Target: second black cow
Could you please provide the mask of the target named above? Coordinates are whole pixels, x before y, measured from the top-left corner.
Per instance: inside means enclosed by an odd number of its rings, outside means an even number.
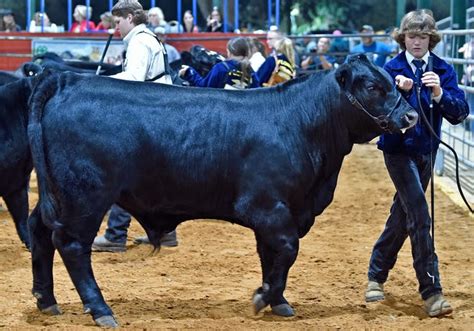
[[[29,97],[12,90],[11,94],[7,92],[0,97],[0,101],[3,105],[0,116],[0,196],[3,198],[15,224],[20,239],[28,249],[30,245],[27,224],[28,214],[29,210],[28,205],[28,183],[33,166],[29,150],[28,141],[26,137],[26,125],[28,118],[26,113],[20,114],[17,110],[27,107],[27,98]],[[0,71],[0,86],[6,85],[17,81],[21,78],[10,73]]]
[[[284,295],[289,270],[297,258],[300,240],[310,229],[316,218],[331,203],[344,156],[350,152],[354,143],[366,142],[384,131],[399,132],[414,125],[418,116],[394,88],[389,76],[362,56],[356,56],[334,71],[320,73],[268,89],[241,91],[189,88],[113,80],[105,77],[82,76],[71,73],[44,73],[38,77],[34,89],[27,81],[9,87],[31,94],[28,134],[40,191],[40,201],[30,219],[32,243],[34,286],[33,290],[39,309],[51,313],[60,313],[53,291],[52,269],[54,249],[59,251],[87,312],[91,313],[96,323],[102,326],[117,326],[116,321],[94,278],[91,265],[91,245],[105,214],[112,203],[116,202],[131,213],[141,224],[154,244],[159,246],[159,237],[185,220],[208,218],[223,219],[252,229],[255,233],[262,270],[262,284],[254,294],[253,303],[256,313],[269,304],[276,315],[291,316],[294,312]]]

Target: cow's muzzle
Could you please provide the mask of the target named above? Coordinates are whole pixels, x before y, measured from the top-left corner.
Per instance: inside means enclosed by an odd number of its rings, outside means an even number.
[[[400,128],[401,133],[405,133],[405,131],[411,128],[416,125],[419,116],[417,112],[414,110],[410,110],[402,116],[401,121],[401,130]]]

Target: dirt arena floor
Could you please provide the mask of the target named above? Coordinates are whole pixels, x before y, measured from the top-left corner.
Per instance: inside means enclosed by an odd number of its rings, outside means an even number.
[[[287,319],[271,315],[267,309],[257,316],[252,313],[251,299],[254,289],[260,285],[261,275],[253,234],[249,229],[219,221],[189,221],[178,228],[179,248],[164,248],[153,256],[149,246],[133,246],[132,239],[143,233],[136,222],[132,222],[127,253],[93,253],[95,275],[106,299],[114,311],[123,329],[217,329],[221,330],[272,329],[404,329],[437,330],[474,330],[474,220],[467,211],[457,206],[438,189],[436,193],[436,244],[445,294],[456,310],[451,317],[438,319],[425,316],[419,295],[408,241],[400,253],[398,262],[386,285],[387,298],[384,302],[368,304],[364,301],[367,266],[372,246],[383,228],[394,190],[384,167],[381,154],[372,143],[355,146],[353,153],[345,160],[333,203],[317,220],[310,232],[301,242],[299,256],[289,275],[286,297],[294,307],[297,315]],[[65,313],[60,316],[44,316],[36,310],[35,301],[30,293],[32,279],[29,254],[20,244],[7,211],[1,211],[0,217],[0,329],[90,329],[95,326],[90,316],[82,313],[82,305],[59,257],[55,261],[55,287],[57,299]],[[36,183],[32,181],[31,203],[37,200]]]

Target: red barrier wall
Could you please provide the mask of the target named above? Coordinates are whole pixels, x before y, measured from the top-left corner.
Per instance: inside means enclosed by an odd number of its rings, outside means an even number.
[[[102,40],[106,41],[108,35],[103,33],[30,33],[24,32],[10,33],[0,32],[0,70],[5,70],[12,71],[17,69],[23,62],[30,61],[32,57],[32,40],[36,38],[62,38]],[[265,35],[242,34],[226,33],[185,33],[181,34],[167,34],[167,42],[175,47],[180,51],[188,50],[195,45],[200,45],[206,48],[220,53],[226,56],[226,45],[228,40],[236,36],[253,36],[259,38],[264,42]]]

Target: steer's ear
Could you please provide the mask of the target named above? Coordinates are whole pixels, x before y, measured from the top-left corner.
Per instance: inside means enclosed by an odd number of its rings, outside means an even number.
[[[27,62],[22,65],[21,70],[24,77],[31,77],[39,75],[41,72],[42,74],[43,69],[41,66],[33,62]]]
[[[342,64],[344,65],[339,66],[335,73],[335,77],[337,81],[341,88],[342,89],[347,90],[352,81],[352,71],[350,65],[346,64]]]

